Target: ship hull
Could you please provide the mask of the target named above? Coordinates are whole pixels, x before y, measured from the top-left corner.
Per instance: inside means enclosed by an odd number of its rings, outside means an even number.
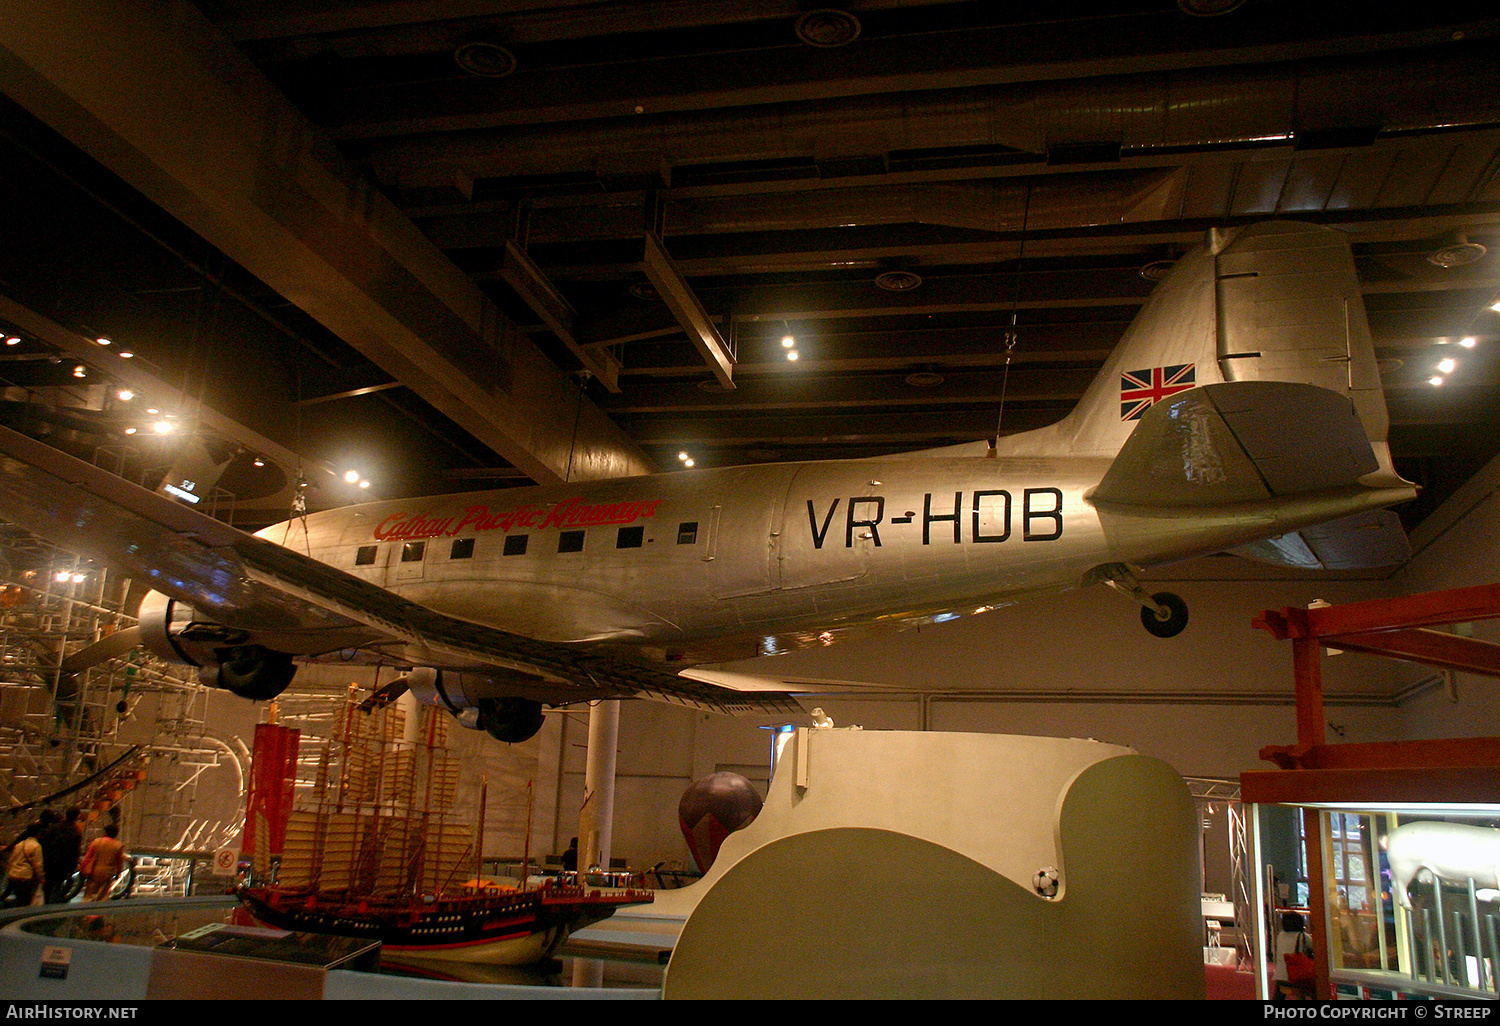
[[[257,918],[279,928],[301,932],[325,933],[376,941],[403,957],[510,965],[530,964],[551,957],[570,932],[607,917],[621,906],[651,901],[649,893],[589,893],[567,888],[433,899],[389,900],[326,895],[275,888],[241,888],[240,898]]]

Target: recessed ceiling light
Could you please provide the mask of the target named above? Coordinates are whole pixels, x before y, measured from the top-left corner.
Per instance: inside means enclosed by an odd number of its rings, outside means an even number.
[[[1462,347],[1467,348],[1474,348],[1477,344],[1477,339],[1472,336],[1468,336],[1461,339],[1458,344]]]
[[[921,286],[923,279],[913,272],[902,270],[890,270],[876,276],[875,283],[881,289],[894,292],[909,291]]]
[[[795,346],[796,339],[790,334],[786,334],[781,340],[782,347],[789,349]]]
[[[347,483],[354,484],[360,480],[361,476],[357,470],[348,470],[344,475],[344,479]]]
[[[1160,259],[1146,264],[1139,268],[1138,273],[1141,278],[1151,281],[1160,281],[1164,279],[1175,265],[1176,261],[1167,259]]]
[[[695,466],[695,460],[690,458],[684,461],[684,466],[690,468]]]
[[[829,8],[809,10],[798,18],[794,27],[797,38],[808,45],[823,48],[833,48],[847,45],[859,37],[862,27],[857,17],[846,11]]]
[[[96,339],[96,343],[101,346],[108,346],[113,344],[111,339],[102,336],[97,338]]]
[[[462,42],[454,51],[454,61],[465,73],[484,78],[500,78],[512,74],[518,66],[517,58],[510,50],[491,41],[481,39]]]
[[[1444,382],[1444,378],[1440,376],[1434,376],[1429,379],[1429,384],[1436,386],[1441,386]]]
[[[1455,232],[1447,236],[1442,245],[1427,254],[1426,259],[1436,266],[1447,268],[1463,267],[1483,259],[1487,252],[1487,248],[1480,244],[1469,241],[1463,233]]]
[[[133,358],[135,354],[131,351],[127,349],[123,349],[118,352],[119,357],[126,359]]]
[[[787,351],[786,356],[787,360],[795,362],[799,359],[799,354],[795,349]]]
[[[366,479],[363,479],[359,481],[358,487],[362,489],[366,489],[370,487],[370,481]]]
[[[21,340],[19,337],[13,336],[9,336],[5,338],[5,345],[12,346],[19,344]]]
[[[128,389],[121,389],[117,394],[118,398],[123,401],[131,401],[134,397],[134,392],[127,388]]]
[[[84,365],[75,365],[71,374],[76,378],[85,378],[87,375],[87,371]]]
[[[264,467],[265,465],[265,460],[258,458],[253,461],[253,466],[257,468]]]
[[[1451,358],[1445,358],[1437,364],[1437,369],[1444,374],[1450,373],[1456,369],[1456,361]]]
[[[158,434],[165,434],[171,432],[173,426],[168,420],[162,420],[155,422],[152,426],[153,430]]]
[[[133,426],[127,428],[123,430],[126,435],[134,435],[139,430]]]

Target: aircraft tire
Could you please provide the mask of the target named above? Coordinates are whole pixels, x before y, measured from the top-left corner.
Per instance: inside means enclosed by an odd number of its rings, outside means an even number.
[[[268,649],[259,645],[245,645],[225,651],[226,658],[218,665],[217,685],[241,698],[259,701],[275,698],[288,686],[297,670],[290,655]]]
[[[1187,625],[1189,613],[1186,602],[1174,593],[1160,592],[1152,596],[1155,603],[1166,608],[1170,612],[1166,618],[1162,618],[1155,610],[1142,606],[1141,611],[1141,620],[1146,630],[1154,636],[1162,638],[1171,638],[1181,633]]]
[[[518,697],[482,699],[479,704],[480,714],[479,726],[497,740],[507,743],[521,743],[533,737],[543,726],[544,715],[541,703]]]

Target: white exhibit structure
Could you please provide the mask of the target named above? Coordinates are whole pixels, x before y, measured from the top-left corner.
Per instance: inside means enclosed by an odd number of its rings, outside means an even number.
[[[1127,748],[1088,740],[966,733],[800,729],[785,744],[760,817],[727,839],[705,879],[678,891],[660,892],[654,905],[618,913],[610,929],[666,941],[680,928],[663,987],[667,998],[1203,998],[1194,808],[1181,777],[1168,765]]]

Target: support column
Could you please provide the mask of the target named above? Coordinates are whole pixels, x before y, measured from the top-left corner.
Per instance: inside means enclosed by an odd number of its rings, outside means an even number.
[[[619,715],[619,700],[606,700],[593,703],[590,709],[588,745],[586,759],[584,800],[579,822],[579,875],[596,866],[608,871],[611,847]],[[593,959],[577,959],[574,964],[573,987],[600,987],[603,981],[603,963]]]

